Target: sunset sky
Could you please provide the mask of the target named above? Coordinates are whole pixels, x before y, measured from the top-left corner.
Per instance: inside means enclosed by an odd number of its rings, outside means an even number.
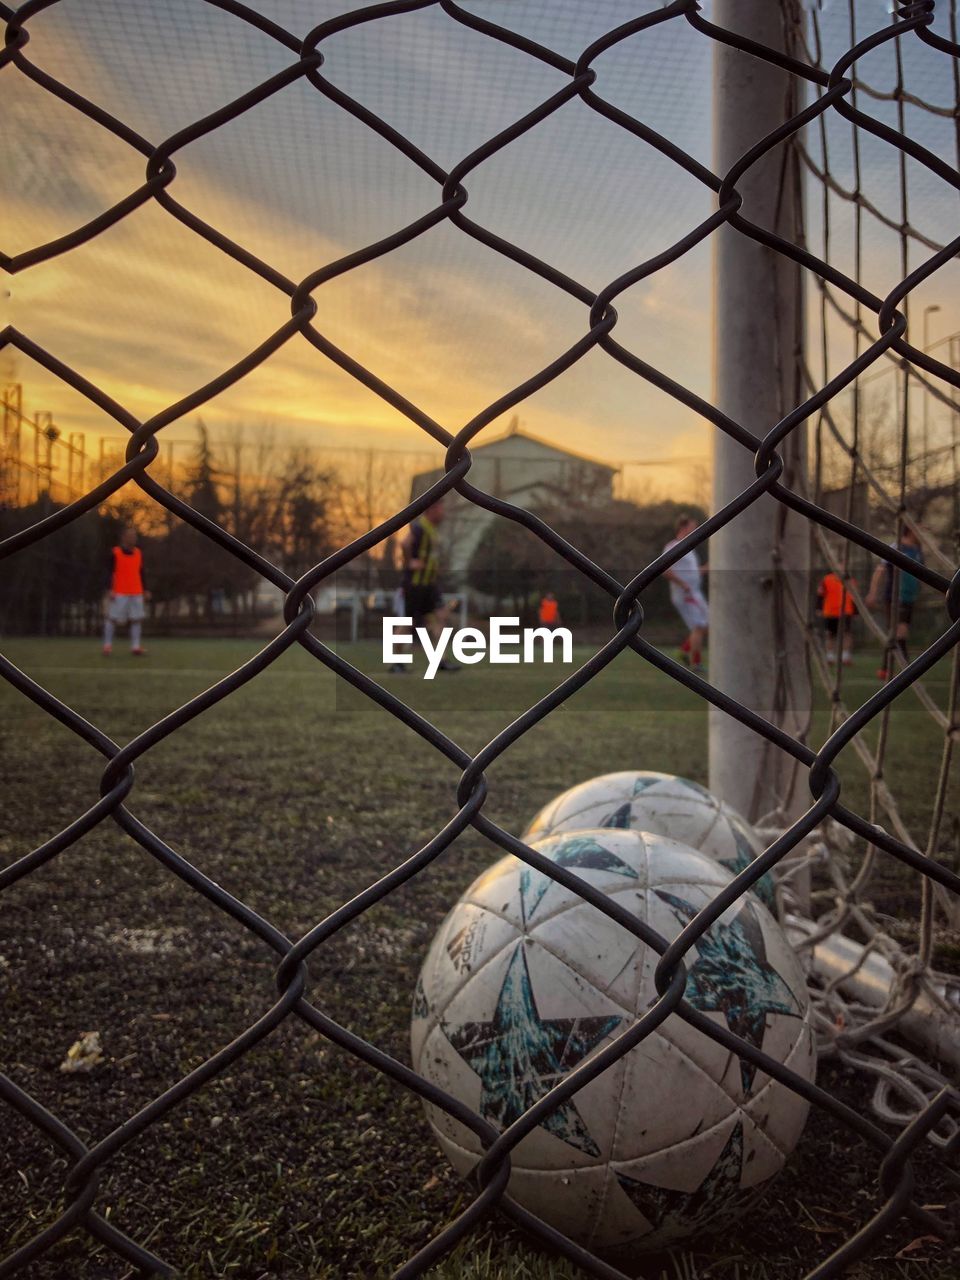
[[[143,418],[157,412],[233,363],[283,323],[290,309],[284,296],[149,203],[88,244],[5,280],[8,319]],[[318,289],[318,329],[452,431],[559,354],[586,329],[584,306],[445,223],[406,247]],[[381,139],[301,81],[177,155],[177,200],[294,279],[402,226],[438,203],[438,187]],[[714,208],[710,193],[644,144],[575,101],[467,177],[470,216],[596,288],[671,243]],[[291,63],[291,53],[227,14],[194,0],[66,0],[31,21],[30,59],[157,142]],[[566,77],[431,10],[389,18],[334,37],[325,46],[328,78],[385,118],[446,168],[564,84]],[[2,77],[6,187],[0,241],[9,253],[62,234],[130,192],[144,179],[142,157],[10,68]],[[687,410],[597,351],[517,410],[524,427],[563,446],[609,460],[676,461],[656,474],[681,491],[710,455],[710,429]],[[234,424],[328,447],[433,448],[425,434],[299,338],[201,411],[214,430]],[[711,151],[711,46],[683,22],[674,20],[599,57],[597,92],[661,131],[708,165]],[[621,298],[617,339],[703,396],[711,394],[710,246],[701,247]],[[473,6],[573,57],[596,36],[655,3],[493,0]],[[51,409],[63,429],[120,435],[91,405],[19,356],[13,374],[24,383],[30,410]],[[936,180],[917,178],[912,214],[933,236],[953,234],[958,199]],[[350,5],[324,0],[276,0],[261,10],[299,34]],[[875,203],[897,215],[897,159],[869,143],[863,156]],[[871,228],[865,269],[881,293],[900,275],[895,234]],[[935,337],[960,327],[955,291],[937,283],[912,305],[939,302]],[[915,113],[922,140],[949,155],[952,121]],[[822,15],[827,35],[846,48],[846,4],[834,3]],[[881,49],[862,70],[869,80],[890,88],[893,55]],[[832,163],[843,180],[849,163],[849,130],[831,132]],[[950,102],[940,57],[922,87]],[[882,0],[859,0],[867,23],[884,24]],[[843,254],[850,223],[838,201],[835,245]],[[165,429],[167,438],[189,438],[193,416]],[[911,46],[908,70],[923,79],[922,55]],[[890,104],[870,100],[868,109],[889,120]]]

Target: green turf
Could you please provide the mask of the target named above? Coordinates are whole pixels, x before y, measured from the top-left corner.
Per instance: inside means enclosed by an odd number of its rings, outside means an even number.
[[[97,1204],[115,1221],[194,1277],[358,1277],[386,1275],[468,1201],[434,1146],[417,1101],[290,1019],[264,1044],[125,1148],[105,1172]],[[255,1020],[274,1000],[273,959],[264,946],[176,880],[109,822],[4,894],[0,941],[0,975],[7,988],[0,1047],[4,1069],[89,1141],[98,1139]],[[458,771],[416,736],[296,649],[246,687],[155,747],[138,765],[130,809],[200,868],[294,937],[409,855],[455,813]],[[649,767],[706,780],[706,709],[697,699],[628,654],[490,766],[487,814],[517,832],[542,803],[579,779],[615,768]],[[405,1061],[409,995],[435,926],[461,891],[500,851],[469,832],[422,875],[325,944],[311,960],[311,997],[323,1010]],[[745,1230],[697,1253],[659,1260],[652,1273],[670,1277],[793,1277],[823,1257],[872,1212],[876,1158],[818,1115],[791,1164]],[[2,646],[8,657],[122,744],[250,657],[257,647],[246,641],[156,640],[142,661],[118,648],[108,661],[88,640],[16,640]],[[6,800],[0,859],[6,865],[56,832],[95,799],[102,763],[96,753],[4,684],[0,696]],[[476,668],[426,683],[414,676],[384,677],[391,687],[472,753],[557,682],[563,668]],[[13,1157],[0,1172],[0,1223],[8,1246],[20,1244],[54,1215],[65,1161],[18,1120],[9,1126]],[[906,697],[892,718],[888,772],[909,823],[922,824],[932,803],[939,738],[914,700]],[[436,1275],[558,1280],[575,1272],[520,1241],[500,1222],[480,1230]],[[902,1227],[855,1276],[955,1275],[958,1263],[929,1242],[896,1262],[890,1260],[916,1233]],[[119,1278],[126,1269],[73,1236],[29,1275]],[[107,1061],[90,1076],[63,1076],[57,1066],[80,1032],[100,1030]],[[915,879],[884,860],[881,902],[909,922],[916,898]],[[877,688],[872,657],[864,656],[848,675],[848,697],[862,700]],[[864,810],[869,791],[856,760],[841,759],[845,798]],[[842,1071],[827,1071],[829,1086],[862,1101],[863,1084]],[[370,671],[380,670],[372,644],[342,651]],[[939,702],[946,698],[946,671],[928,681]],[[827,715],[819,710],[812,739],[823,740]]]

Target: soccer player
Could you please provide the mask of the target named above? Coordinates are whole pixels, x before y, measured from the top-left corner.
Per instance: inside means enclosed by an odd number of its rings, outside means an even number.
[[[817,591],[826,639],[827,661],[834,664],[837,659],[837,640],[840,628],[840,618],[844,618],[844,629],[842,659],[843,665],[849,665],[852,660],[852,619],[857,610],[849,589],[857,584],[850,576],[844,584],[839,575],[831,571],[822,578]]]
[[[143,554],[137,543],[137,531],[131,527],[126,527],[121,532],[119,545],[112,547],[107,588],[103,642],[103,656],[111,655],[115,626],[128,623],[131,651],[134,656],[142,656],[145,652],[141,642],[144,601],[149,595],[143,587]]]
[[[439,585],[438,527],[444,518],[444,502],[440,497],[423,514],[411,523],[401,545],[403,560],[402,590],[406,614],[412,618],[412,626],[425,628],[435,643],[438,639],[447,616]],[[443,659],[438,670],[450,672],[458,671],[460,666]]]
[[[702,669],[702,649],[708,633],[709,621],[709,609],[701,587],[701,574],[706,571],[706,566],[701,566],[695,549],[691,549],[664,574],[669,582],[671,602],[688,629],[688,634],[681,648],[681,654],[693,671],[699,674]],[[675,527],[675,537],[666,544],[663,551],[668,551],[697,527],[697,522],[690,516],[685,514],[680,516]]]
[[[559,605],[553,592],[547,591],[541,599],[539,605],[538,614],[540,625],[547,627],[556,627],[559,622]]]
[[[901,570],[899,574],[899,587],[895,626],[895,646],[905,663],[909,661],[908,642],[914,606],[920,590],[920,582],[916,577]],[[882,599],[889,617],[893,594],[893,565],[882,559],[874,571],[866,601],[868,608],[876,608]],[[924,559],[918,536],[911,527],[904,525],[898,541],[891,545],[918,563],[924,565]],[[885,681],[889,674],[891,650],[877,673],[877,678]]]

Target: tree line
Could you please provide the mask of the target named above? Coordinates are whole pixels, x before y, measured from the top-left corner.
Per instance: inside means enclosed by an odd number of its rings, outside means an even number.
[[[549,590],[557,597],[562,618],[573,627],[609,622],[612,606],[611,596],[522,525],[499,519],[492,521],[473,554],[468,573],[468,585],[491,601],[491,611],[520,617],[524,623],[534,619],[540,595]],[[606,498],[598,502],[555,497],[540,504],[534,513],[598,566],[624,584],[658,556],[673,537],[680,514],[689,513],[700,523],[707,513],[695,505],[648,496],[636,500]],[[660,579],[644,595],[645,604],[662,615],[668,606],[668,586]]]
[[[208,519],[295,578],[408,500],[411,470],[372,452],[330,458],[304,445],[278,446],[269,430],[249,437],[239,428],[214,442],[203,421],[196,423],[196,442],[187,461],[172,475],[156,472],[164,485]],[[109,576],[110,552],[125,525],[137,527],[155,618],[178,616],[212,623],[220,613],[253,619],[260,574],[144,494],[135,484],[128,484],[101,508],[88,513],[9,558],[0,581],[0,631],[53,633],[96,629]],[[351,580],[370,589],[393,575],[395,548],[392,538],[351,565]],[[44,493],[37,501],[22,507],[0,506],[0,538],[12,535],[63,508]]]
[[[269,430],[246,433],[240,427],[214,440],[201,420],[188,456],[176,470],[164,465],[163,452],[151,470],[160,482],[207,519],[295,578],[337,549],[378,524],[409,501],[413,473],[423,468],[424,456],[358,450],[335,455],[303,445],[279,445]],[[125,524],[138,528],[154,622],[177,627],[232,625],[244,629],[257,620],[259,573],[154,501],[131,482],[104,504],[9,558],[0,579],[0,631],[11,633],[91,633],[99,627],[110,573],[110,552]],[[540,594],[549,589],[558,596],[563,618],[574,626],[610,621],[610,597],[520,525],[498,518],[486,525],[463,582],[443,582],[454,591],[466,586],[479,609],[534,618]],[[702,510],[639,492],[632,500],[546,487],[536,513],[593,561],[624,582],[655,557],[672,535],[681,509],[703,518]],[[338,587],[379,593],[380,604],[400,581],[398,541],[402,530],[340,571]],[[7,537],[61,509],[46,493],[26,507],[0,506],[0,537]],[[666,587],[658,582],[646,597],[651,606],[666,605]],[[444,528],[448,538],[457,539],[455,518]]]

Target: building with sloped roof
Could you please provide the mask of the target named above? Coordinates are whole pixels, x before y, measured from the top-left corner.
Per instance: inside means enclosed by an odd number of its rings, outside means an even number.
[[[617,467],[560,447],[518,428],[516,418],[504,435],[471,446],[472,466],[467,479],[474,487],[528,511],[557,503],[596,504],[601,506],[611,501]],[[443,579],[447,588],[462,588],[472,558],[492,521],[501,518],[452,492],[446,497],[446,513],[442,531],[444,548]],[[412,478],[411,497],[417,498],[443,475],[443,468],[418,473]]]

